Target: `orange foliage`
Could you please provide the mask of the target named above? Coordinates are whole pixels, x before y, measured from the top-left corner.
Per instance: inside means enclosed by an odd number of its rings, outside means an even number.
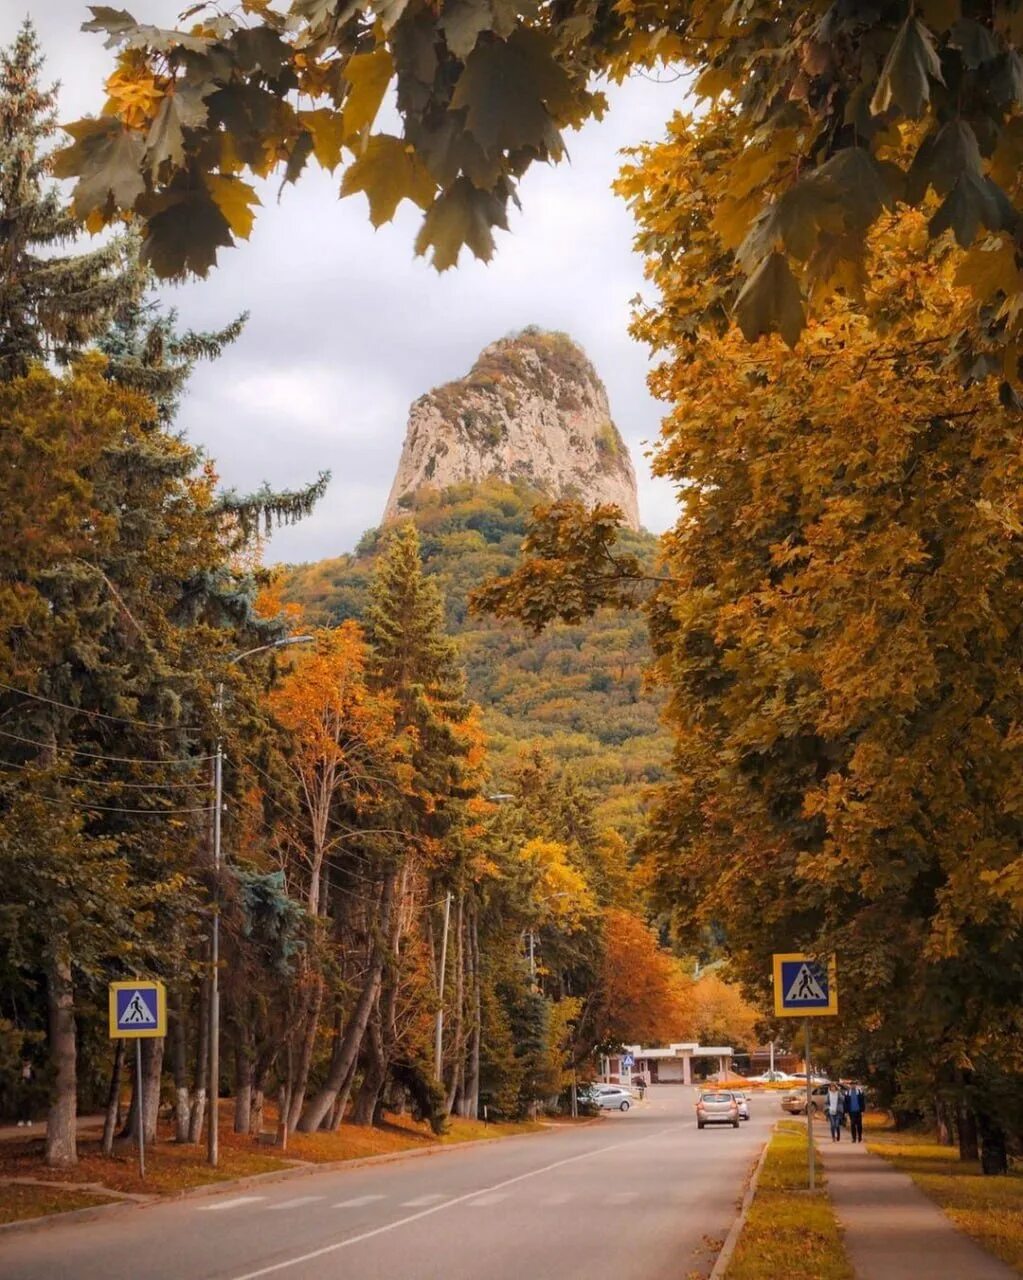
[[[628,911],[612,908],[604,913],[604,952],[595,998],[599,1006],[596,1021],[598,1038],[626,1043],[661,1044],[679,1038],[680,1029],[686,1025],[690,1011],[688,983],[676,959],[659,945],[653,933],[642,919]]]

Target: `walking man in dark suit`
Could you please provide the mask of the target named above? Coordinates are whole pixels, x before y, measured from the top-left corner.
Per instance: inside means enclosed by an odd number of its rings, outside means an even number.
[[[845,1103],[849,1121],[852,1142],[863,1142],[863,1114],[865,1107],[865,1095],[860,1085],[854,1080],[847,1091]]]

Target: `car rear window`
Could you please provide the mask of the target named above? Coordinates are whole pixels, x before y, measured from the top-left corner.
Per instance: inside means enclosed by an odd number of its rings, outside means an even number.
[[[704,1101],[723,1102],[732,1101],[732,1095],[729,1093],[706,1093],[702,1096]]]

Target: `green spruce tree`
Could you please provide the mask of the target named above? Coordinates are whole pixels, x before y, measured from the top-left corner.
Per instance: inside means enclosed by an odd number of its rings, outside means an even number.
[[[10,47],[0,52],[0,379],[23,376],[32,361],[51,357],[62,363],[105,330],[118,308],[139,295],[142,277],[126,236],[84,253],[67,252],[82,229],[50,179],[51,164],[47,144],[56,132],[56,87],[44,88],[41,83],[43,60],[33,26],[27,19]]]

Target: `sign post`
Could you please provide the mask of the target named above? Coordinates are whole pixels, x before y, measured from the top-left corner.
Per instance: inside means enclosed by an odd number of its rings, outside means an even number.
[[[802,1017],[804,1021],[804,1049],[806,1072],[806,1106],[808,1157],[808,1184],[811,1191],[815,1189],[815,1154],[812,1129],[813,1115],[810,1018],[836,1015],[838,1011],[836,964],[833,954],[823,964],[816,956],[800,953],[778,953],[773,955],[774,1011],[776,1017]]]
[[[140,1178],[145,1179],[144,1128],[144,1105],[141,1039],[165,1037],[167,1031],[166,994],[163,984],[152,980],[137,980],[126,982],[112,982],[109,987],[109,1038],[135,1039],[136,1044],[136,1131]]]

